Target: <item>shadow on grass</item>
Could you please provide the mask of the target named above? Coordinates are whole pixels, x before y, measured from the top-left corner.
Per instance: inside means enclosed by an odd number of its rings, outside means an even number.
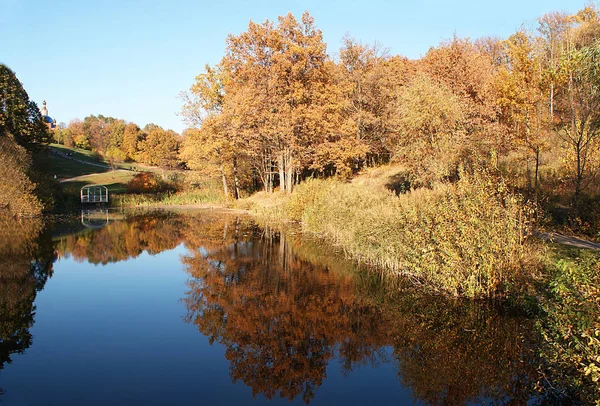
[[[406,173],[398,173],[388,178],[388,182],[384,185],[387,189],[393,192],[398,196],[409,191],[411,187],[411,183]]]
[[[70,157],[64,156],[64,152],[56,153],[54,148],[49,149],[37,152],[34,157],[37,167],[44,168],[44,172],[51,176],[55,176],[62,179],[67,178],[98,173],[103,173],[109,171],[109,168],[104,168],[99,166],[82,163],[76,160],[98,164],[102,162],[95,161],[81,153],[74,151]]]

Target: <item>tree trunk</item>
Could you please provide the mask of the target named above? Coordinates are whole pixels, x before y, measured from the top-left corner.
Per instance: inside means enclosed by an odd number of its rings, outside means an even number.
[[[278,165],[279,179],[279,183],[280,191],[284,193],[286,185],[285,180],[285,167],[284,156],[282,152],[278,157]]]
[[[538,146],[535,151],[535,171],[534,188],[536,199],[537,202],[538,189],[539,187],[539,172],[540,152],[540,147]]]
[[[272,193],[273,189],[273,174],[272,161],[269,155],[263,151],[263,156],[258,167],[259,176],[261,183],[262,181],[263,188],[266,193]]]
[[[581,155],[582,151],[581,150],[580,142],[576,142],[576,158],[577,162],[576,173],[575,186],[574,201],[573,205],[574,211],[577,216],[579,215],[579,201],[581,193],[581,187],[583,176],[581,162]]]
[[[286,191],[288,194],[292,192],[292,190],[294,182],[294,170],[292,166],[291,165],[287,168],[286,181]]]
[[[284,163],[285,163],[285,173],[286,171],[285,177],[286,185],[285,189],[288,194],[292,192],[293,183],[294,179],[294,166],[292,154],[289,150],[286,151]]]
[[[267,172],[267,181],[268,183],[267,188],[267,192],[269,193],[273,193],[273,177],[274,179],[273,172],[273,164],[271,156],[269,155],[267,159],[265,167]]]
[[[527,183],[528,193],[530,194],[532,189],[531,174],[530,163],[529,159],[529,155],[527,152],[525,157],[526,161],[526,169]]]
[[[233,166],[234,180],[234,184],[235,200],[239,199],[240,195],[239,190],[239,184],[238,177],[237,173],[238,173],[237,161],[237,157],[235,155],[233,158]]]
[[[229,194],[226,176],[225,173],[224,168],[222,165],[220,168],[223,186],[223,189],[226,200],[227,199],[229,198]]]
[[[551,83],[550,86],[550,121],[551,125],[553,123],[554,99],[554,83]]]

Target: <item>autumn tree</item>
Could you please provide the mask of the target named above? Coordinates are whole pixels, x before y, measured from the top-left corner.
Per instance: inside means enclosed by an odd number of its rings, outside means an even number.
[[[111,164],[113,167],[115,161],[124,161],[127,157],[126,153],[123,151],[122,147],[126,123],[122,120],[116,119],[109,123],[106,129],[108,142],[105,151],[104,156]]]
[[[228,175],[230,171],[226,161],[222,156],[230,153],[227,143],[218,143],[219,133],[214,133],[219,130],[207,122],[201,129],[189,129],[184,132],[180,155],[180,159],[187,164],[185,165],[190,169],[197,172],[201,176],[205,176],[211,178],[215,177],[220,179],[222,183],[224,196],[229,197]]]
[[[502,116],[509,127],[518,147],[523,146],[527,150],[526,161],[526,167],[529,189],[532,189],[529,161],[532,157],[534,164],[533,189],[537,193],[539,181],[540,154],[547,145],[551,132],[551,123],[546,106],[547,100],[545,96],[546,88],[543,77],[544,71],[539,49],[528,34],[522,30],[510,36],[508,40],[504,41],[504,63],[500,66],[496,81],[498,96],[498,103],[502,110]]]
[[[67,132],[67,124],[63,122],[60,122],[56,127],[52,133],[53,138],[54,142],[58,143],[59,144],[65,145],[69,142],[71,147],[72,143],[72,139],[68,139]]]
[[[184,133],[180,154],[181,159],[185,162],[188,168],[207,176],[217,176],[222,180],[224,196],[229,197],[228,178],[234,177],[235,191],[235,196],[239,198],[239,188],[237,184],[237,166],[238,156],[242,153],[241,148],[235,148],[235,141],[238,137],[233,137],[233,130],[232,121],[225,117],[227,112],[224,112],[225,97],[224,90],[224,73],[220,66],[211,67],[206,64],[205,73],[199,74],[189,92],[182,95],[184,102],[182,113],[186,122],[193,127]]]
[[[554,118],[555,96],[561,81],[560,62],[566,50],[566,39],[572,25],[572,18],[564,13],[552,12],[544,15],[538,19],[538,26],[537,30],[540,36],[541,57],[544,65],[543,74],[543,78],[547,88],[548,107],[549,121],[554,123]]]
[[[106,117],[102,115],[95,116],[91,115],[83,119],[83,129],[90,144],[92,150],[105,157],[110,147],[111,148],[118,149],[122,139],[124,127],[124,122],[111,117]]]
[[[145,128],[147,132],[144,138],[139,144],[139,159],[143,162],[152,165],[156,165],[165,168],[176,168],[179,164],[179,148],[181,140],[179,135],[173,131],[164,129],[155,125],[150,125]]]
[[[501,65],[505,58],[504,47],[503,41],[498,37],[482,37],[474,40],[474,45],[478,52],[482,54],[487,56],[491,62],[493,66],[497,67]]]
[[[13,216],[33,216],[40,215],[43,208],[42,204],[38,197],[41,193],[36,184],[32,179],[36,174],[33,170],[32,161],[30,150],[36,148],[42,143],[50,142],[51,137],[42,119],[41,114],[35,103],[29,100],[28,95],[23,86],[14,73],[5,64],[0,64],[0,179],[0,210]]]
[[[184,92],[180,96],[184,102],[182,109],[182,115],[187,124],[192,128],[197,128],[201,127],[206,117],[214,117],[222,113],[225,99],[224,88],[224,73],[220,66],[211,67],[208,63],[205,67],[205,72],[196,76],[195,81],[189,92]]]
[[[587,47],[593,45],[600,36],[600,9],[594,3],[590,3],[568,20],[570,20],[577,25],[577,29],[573,32],[574,36],[573,40],[578,47]]]
[[[465,113],[461,108],[461,103],[448,87],[425,74],[421,73],[415,76],[406,86],[400,94],[398,111],[399,123],[399,133],[397,143],[395,159],[407,165],[418,183],[429,185],[433,182],[448,178],[456,173],[459,157],[465,145],[465,131],[462,125]]]
[[[407,82],[406,76],[408,69],[408,61],[400,57],[389,57],[379,44],[367,45],[359,43],[349,37],[345,37],[339,56],[339,73],[338,84],[344,94],[342,113],[346,119],[346,131],[352,134],[355,142],[355,158],[363,160],[367,165],[377,163],[386,162],[393,152],[389,150],[389,140],[396,129],[395,121],[398,89]]]
[[[222,63],[229,76],[224,88],[226,95],[244,95],[231,99],[237,117],[245,119],[243,130],[268,143],[273,153],[278,170],[281,191],[290,192],[294,183],[294,175],[311,159],[307,155],[311,145],[327,132],[327,120],[322,120],[327,113],[327,89],[332,77],[327,69],[326,47],[320,30],[315,27],[313,18],[306,12],[298,22],[291,14],[279,18],[277,26],[268,21],[263,24],[250,23],[248,31],[236,37],[230,36],[227,41],[227,51]]]
[[[35,102],[31,101],[27,93],[13,71],[9,69],[6,65],[0,63],[0,136],[4,136],[9,133],[21,145],[26,145],[30,147],[35,144],[43,143],[47,143],[51,141],[51,136],[42,119],[41,113]]]
[[[136,124],[132,123],[127,123],[124,129],[122,141],[120,148],[124,155],[126,160],[135,161],[138,150],[138,144],[141,139],[141,130]]]
[[[559,133],[567,145],[567,154],[565,158],[574,190],[573,203],[575,211],[578,212],[578,204],[582,193],[594,178],[600,166],[598,151],[600,147],[600,40],[596,40],[591,46],[580,49],[571,48],[561,62],[561,70],[567,81],[565,92],[561,96],[557,114],[560,120],[558,127]]]
[[[437,48],[431,49],[419,63],[419,68],[423,70],[432,78],[443,85],[452,92],[464,113],[461,123],[467,137],[470,148],[479,154],[485,156],[494,151],[503,152],[509,148],[509,140],[500,127],[498,113],[497,96],[495,92],[495,75],[496,67],[490,53],[483,52],[471,40],[455,37],[450,41],[443,43]]]
[[[23,146],[18,145],[9,135],[0,135],[0,171],[0,179],[4,179],[0,184],[0,211],[6,210],[13,215],[20,216],[33,216],[41,214],[42,206],[35,193],[35,185],[31,180],[29,176],[32,162],[30,156]]]
[[[237,36],[228,36],[226,54],[218,66],[206,68],[206,72],[198,76],[189,94],[184,96],[183,114],[189,123],[202,130],[189,138],[184,150],[193,151],[195,138],[207,144],[197,147],[203,160],[219,167],[225,181],[227,167],[231,167],[235,196],[239,195],[239,178],[249,171],[261,181],[266,191],[271,191],[277,179],[282,191],[289,191],[303,169],[317,166],[314,153],[317,147],[332,130],[332,120],[325,119],[336,109],[329,104],[333,81],[332,65],[328,60],[321,32],[314,25],[313,19],[306,13],[299,22],[291,14],[279,18],[276,25],[269,21],[262,24],[250,23],[247,31]],[[186,152],[186,157],[190,158],[195,154]]]
[[[66,130],[66,137],[72,141],[72,146],[83,149],[89,149],[91,148],[89,139],[87,134],[85,131],[84,126],[82,121],[78,119],[74,119],[70,121],[68,126]]]

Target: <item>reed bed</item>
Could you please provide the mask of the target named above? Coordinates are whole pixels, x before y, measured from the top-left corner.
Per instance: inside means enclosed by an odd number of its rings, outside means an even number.
[[[539,272],[542,266],[539,246],[529,239],[533,209],[518,196],[510,193],[502,179],[485,172],[474,175],[464,174],[458,182],[451,184],[440,184],[432,189],[419,189],[397,196],[383,188],[337,182],[332,180],[310,180],[298,186],[292,195],[281,200],[281,204],[272,204],[267,208],[261,206],[256,212],[302,222],[303,230],[320,235],[341,248],[353,259],[375,265],[388,275],[409,277],[416,283],[426,285],[432,290],[474,298],[486,298],[510,295]]]

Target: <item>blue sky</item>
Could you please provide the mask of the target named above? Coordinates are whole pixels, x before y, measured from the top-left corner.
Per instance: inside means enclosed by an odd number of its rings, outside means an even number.
[[[260,22],[291,12],[298,17],[306,10],[315,18],[316,24],[323,32],[330,56],[337,54],[341,39],[346,33],[362,43],[380,42],[392,54],[400,54],[417,59],[442,41],[456,35],[473,39],[484,36],[507,37],[523,25],[534,28],[537,18],[547,12],[556,11],[577,12],[588,0],[508,0],[495,2],[473,1],[335,0],[284,0],[234,1],[172,0],[168,1],[140,0],[59,0],[49,1],[27,0],[0,0],[0,63],[5,63],[17,74],[31,98],[41,106],[42,100],[47,100],[50,115],[61,123],[96,113],[132,121],[141,126],[151,122],[181,132],[185,126],[177,113],[182,105],[177,94],[189,88],[206,63],[216,64],[223,55],[227,35],[246,31],[249,20]]]

